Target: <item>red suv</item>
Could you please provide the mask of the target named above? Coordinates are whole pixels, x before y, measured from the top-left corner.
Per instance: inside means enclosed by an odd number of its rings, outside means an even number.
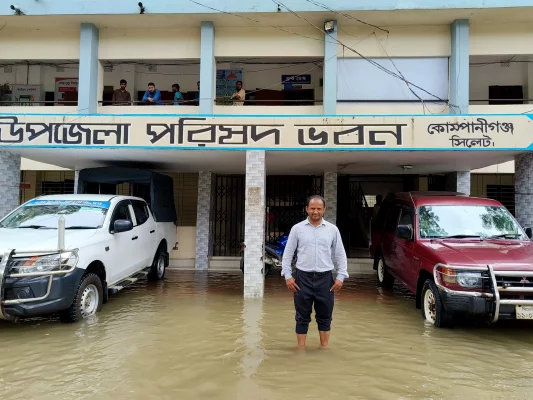
[[[466,197],[460,193],[436,192],[391,193],[384,200],[373,224],[371,251],[380,286],[391,288],[396,279],[416,296],[416,307],[422,309],[423,317],[437,327],[451,325],[459,319],[482,320],[493,322],[503,319],[533,319],[533,245],[531,228],[523,229],[505,207],[496,200]]]

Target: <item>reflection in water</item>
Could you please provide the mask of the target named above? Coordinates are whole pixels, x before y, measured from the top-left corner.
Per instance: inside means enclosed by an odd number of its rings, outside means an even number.
[[[330,349],[319,350],[319,339],[314,320],[310,326],[307,349],[300,351],[296,348],[293,299],[280,276],[267,277],[264,300],[244,300],[242,296],[242,276],[238,274],[169,271],[165,282],[150,284],[143,282],[111,298],[103,311],[90,321],[71,325],[63,325],[55,318],[30,320],[15,324],[0,322],[0,341],[3,345],[0,364],[0,391],[2,400],[27,399],[232,399],[278,399],[282,398],[331,399],[529,399],[533,390],[533,324],[503,323],[490,328],[472,326],[440,330],[425,324],[411,294],[397,287],[393,292],[377,288],[373,278],[350,278],[337,298],[333,319]]]

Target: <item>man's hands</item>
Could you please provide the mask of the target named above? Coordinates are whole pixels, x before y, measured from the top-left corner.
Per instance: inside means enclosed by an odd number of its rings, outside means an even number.
[[[299,286],[296,283],[295,279],[294,278],[290,278],[286,280],[286,282],[287,288],[293,292],[296,292],[300,290]]]
[[[333,286],[331,287],[330,291],[338,292],[342,287],[343,286],[343,282],[339,280],[335,280],[335,282]]]

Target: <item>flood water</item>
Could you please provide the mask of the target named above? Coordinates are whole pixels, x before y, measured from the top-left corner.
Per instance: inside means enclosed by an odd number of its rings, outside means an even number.
[[[67,326],[52,318],[0,324],[0,396],[2,400],[25,399],[363,399],[530,399],[533,395],[533,324],[506,323],[488,327],[469,326],[442,331],[425,324],[410,295],[400,290],[384,293],[377,289],[373,276],[349,279],[336,299],[330,349],[321,350],[314,320],[311,324],[307,350],[296,349],[292,295],[287,290],[281,277],[268,276],[264,301],[242,299],[242,276],[238,274],[204,273],[169,270],[165,282],[152,284],[143,282],[114,296],[93,320]]]

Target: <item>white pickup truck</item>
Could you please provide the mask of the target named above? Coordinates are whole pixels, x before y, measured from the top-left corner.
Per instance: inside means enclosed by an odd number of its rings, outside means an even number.
[[[143,277],[153,280],[163,279],[169,262],[169,253],[176,245],[176,225],[171,222],[156,222],[147,203],[141,198],[128,196],[83,194],[43,196],[27,202],[16,209],[0,221],[0,318],[8,320],[59,313],[62,322],[75,322],[95,314],[112,294]]]

